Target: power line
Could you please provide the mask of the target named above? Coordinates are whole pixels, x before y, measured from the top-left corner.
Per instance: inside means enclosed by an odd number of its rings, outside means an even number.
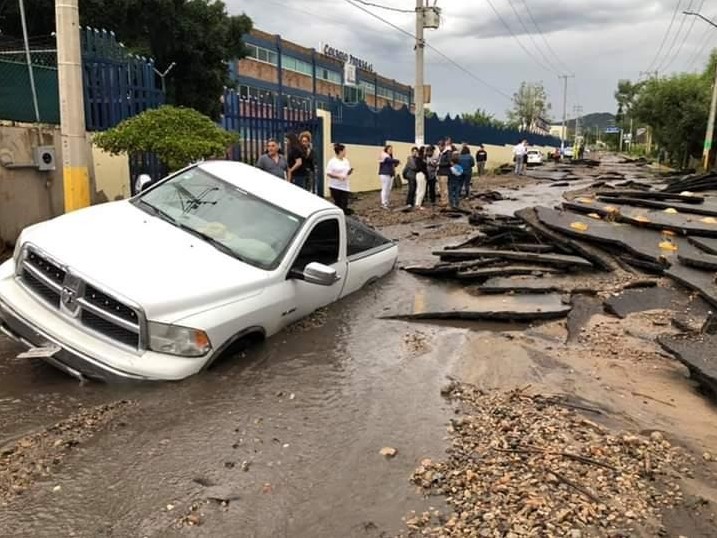
[[[509,100],[512,100],[511,96],[469,71],[438,49],[424,40],[425,47],[429,48],[467,75],[481,84],[499,94]],[[388,21],[377,14],[367,9],[353,0],[345,0],[347,3],[400,32],[401,33],[410,37],[414,40],[418,39],[414,34]]]
[[[679,8],[681,4],[682,0],[678,0],[677,5],[676,5],[669,25],[663,37],[662,41],[654,58],[645,71],[652,71],[663,50],[675,21]]]
[[[528,4],[527,0],[522,0],[527,13],[532,22],[546,46],[548,50],[555,58],[557,60],[556,65],[563,68],[567,72],[571,71],[569,67],[563,62],[558,54],[554,50],[547,39],[537,22]]]
[[[667,63],[670,58],[684,26],[687,16],[683,14],[683,16],[681,20],[677,31],[674,36],[671,44],[669,49],[667,53],[663,59],[655,68],[659,71],[663,71]],[[686,10],[690,10],[692,8],[693,0],[690,0],[687,6]]]
[[[705,50],[714,40],[714,38],[717,33],[710,25],[706,25],[705,29],[699,41],[703,44],[692,54],[686,65],[686,69],[690,70],[697,60],[701,57]],[[712,18],[710,16],[710,21]]]
[[[511,8],[523,29],[535,48],[540,54],[545,61],[548,66],[556,73],[554,74],[560,75],[560,68],[556,69],[555,70],[555,66],[539,46],[532,34],[528,29],[526,25],[515,6],[512,0],[507,0]]]
[[[668,64],[664,66],[662,70],[665,71],[671,66],[678,57],[684,46],[694,27],[698,17],[693,17],[690,25],[687,30],[684,37],[679,46],[675,54],[668,63]],[[704,5],[705,0],[701,0],[699,7],[695,10],[699,13]]]
[[[532,54],[530,50],[526,48],[522,42],[510,27],[506,21],[500,13],[495,7],[491,0],[486,0],[493,11],[507,30],[516,41],[523,51],[529,56],[542,68],[548,71],[553,72],[551,68],[546,66],[541,62],[539,58]]]
[[[353,0],[367,7],[373,7],[389,11],[401,13],[407,13],[414,14],[416,10],[410,10],[392,7],[374,3],[361,0]]]

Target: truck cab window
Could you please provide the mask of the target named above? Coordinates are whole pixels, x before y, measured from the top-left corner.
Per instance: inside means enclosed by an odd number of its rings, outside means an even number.
[[[330,266],[338,262],[340,238],[339,223],[338,219],[330,219],[321,222],[316,225],[311,232],[300,251],[292,267],[293,270],[303,271],[306,266],[310,263],[315,262]]]

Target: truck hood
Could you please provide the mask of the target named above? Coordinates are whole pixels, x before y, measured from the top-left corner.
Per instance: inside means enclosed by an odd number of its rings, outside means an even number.
[[[148,319],[166,322],[172,322],[195,313],[261,293],[268,279],[268,273],[222,253],[204,241],[160,219],[145,213],[125,200],[79,210],[29,228],[23,233],[22,241],[32,243],[64,265],[75,271],[106,291],[136,302],[143,308]]]

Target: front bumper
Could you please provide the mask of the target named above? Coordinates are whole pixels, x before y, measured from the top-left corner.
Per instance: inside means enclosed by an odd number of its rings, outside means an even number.
[[[42,359],[67,373],[76,377],[86,377],[112,382],[151,380],[177,381],[198,373],[211,356],[198,359],[178,357],[146,350],[138,354],[91,334],[67,320],[57,312],[50,309],[19,285],[13,274],[12,260],[0,265],[0,331],[27,348],[35,348],[53,345],[61,349],[51,357]]]
[[[109,382],[146,380],[148,378],[113,368],[79,351],[73,349],[62,343],[23,318],[0,299],[0,331],[12,339],[29,349],[53,344],[61,349],[51,357],[42,357],[44,361],[74,377],[81,379],[86,377]]]

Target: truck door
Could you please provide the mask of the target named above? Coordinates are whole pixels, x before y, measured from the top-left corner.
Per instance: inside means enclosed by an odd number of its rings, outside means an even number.
[[[306,238],[291,265],[287,277],[290,301],[284,313],[285,323],[290,323],[304,317],[312,312],[337,300],[342,290],[347,273],[347,264],[345,258],[341,254],[341,246],[340,220],[335,217],[329,217],[316,223]],[[313,262],[317,262],[334,268],[340,278],[332,286],[324,286],[308,283],[295,276],[301,274],[306,266]]]

